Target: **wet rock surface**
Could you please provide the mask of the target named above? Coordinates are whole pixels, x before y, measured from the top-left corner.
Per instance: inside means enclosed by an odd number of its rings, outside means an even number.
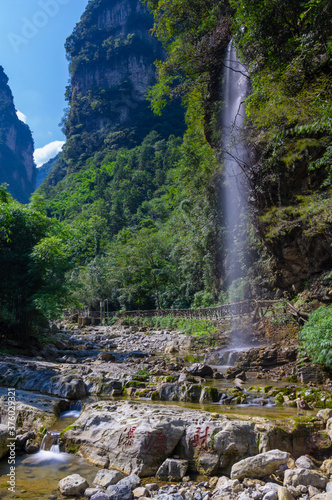
[[[231,474],[234,479],[246,477],[261,477],[272,473],[274,469],[286,464],[290,453],[295,460],[311,448],[317,453],[325,448],[327,453],[332,448],[331,440],[326,436],[325,425],[299,427],[297,422],[288,422],[287,427],[283,428],[256,418],[251,421],[230,419],[226,416],[171,406],[164,406],[133,402],[120,402],[101,401],[86,405],[78,420],[65,432],[62,438],[63,449],[75,448],[84,459],[104,468],[114,468],[125,473],[135,473],[142,477],[147,477],[158,473],[159,469],[168,458],[188,462],[188,472],[206,474],[210,476],[216,474]],[[166,461],[162,477],[171,474]],[[241,470],[231,469],[236,463]],[[278,446],[277,452],[272,452]]]

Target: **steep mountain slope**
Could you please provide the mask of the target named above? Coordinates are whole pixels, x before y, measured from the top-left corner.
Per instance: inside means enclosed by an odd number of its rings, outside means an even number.
[[[160,117],[153,113],[146,98],[148,87],[156,82],[154,60],[166,58],[161,44],[150,32],[153,26],[153,17],[141,0],[89,1],[86,11],[66,44],[70,64],[71,82],[67,92],[70,107],[64,121],[67,142],[63,154],[39,189],[46,199],[48,213],[67,225],[76,272],[70,276],[75,281],[76,294],[81,303],[96,304],[101,297],[108,297],[110,306],[116,309],[163,306],[189,306],[196,292],[201,292],[205,284],[217,292],[217,239],[211,235],[218,232],[212,174],[218,167],[215,155],[206,140],[199,99],[192,115],[200,118],[193,122],[187,139],[182,140],[186,128],[180,92],[166,100],[163,113]]]
[[[51,172],[56,162],[59,160],[60,154],[58,154],[47,162],[37,169],[36,176],[36,187],[38,188],[41,184]]]
[[[153,24],[152,14],[139,0],[118,0],[111,2],[104,0],[94,0],[89,2],[85,12],[66,43],[66,51],[70,66],[71,79],[66,94],[69,105],[69,109],[63,121],[67,142],[64,158],[67,164],[67,172],[77,171],[85,161],[98,150],[109,151],[123,146],[127,147],[139,144],[152,129],[158,131],[162,137],[183,132],[183,112],[178,104],[170,108],[167,120],[155,116],[150,109],[146,97],[147,90],[155,81],[155,72],[154,61],[164,57],[162,46],[149,32]],[[62,177],[60,173],[58,180]]]
[[[33,156],[34,147],[31,133],[28,126],[18,119],[16,113],[12,94],[8,84],[8,78],[5,74],[3,69],[0,65],[0,183],[7,183],[11,194],[19,201],[26,204],[35,187],[36,170],[34,165]]]

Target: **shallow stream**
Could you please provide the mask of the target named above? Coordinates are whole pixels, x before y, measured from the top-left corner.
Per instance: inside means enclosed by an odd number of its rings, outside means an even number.
[[[95,467],[74,454],[59,453],[56,445],[52,445],[51,452],[49,443],[46,448],[33,455],[18,456],[16,462],[16,494],[8,491],[8,478],[9,466],[6,459],[0,460],[0,499],[6,500],[16,498],[23,500],[49,499],[53,500],[63,498],[57,490],[58,482],[68,475],[77,473],[83,476],[91,484],[99,467]],[[258,401],[256,405],[222,405],[218,403],[210,403],[206,404],[168,401],[164,402],[140,398],[135,400],[154,405],[175,406],[226,415],[230,418],[244,419],[248,417],[264,418],[272,422],[282,419],[297,417],[299,412],[297,408],[265,404],[261,407]],[[78,418],[80,411],[76,410],[71,410],[62,414],[60,418],[50,431],[56,434],[70,425]],[[227,388],[234,387],[234,381],[222,379],[204,382],[204,385],[212,385],[217,387],[219,391]],[[248,379],[244,384],[244,391],[253,385],[257,386],[258,382],[262,383],[262,380]],[[301,411],[301,415],[308,416],[315,415],[316,411]],[[275,382],[264,379],[264,386],[269,385],[277,386]],[[128,400],[131,398],[115,397],[114,401]],[[258,399],[264,397],[264,391],[257,392]],[[111,398],[89,398],[86,402],[93,401],[97,399],[113,399]],[[290,385],[285,382],[279,382],[279,387]]]
[[[52,499],[63,498],[57,489],[59,481],[68,475],[76,473],[82,475],[91,484],[99,468],[92,465],[74,454],[60,453],[56,451],[42,450],[37,453],[32,455],[28,455],[18,456],[16,460],[16,493],[8,492],[8,478],[9,466],[6,458],[0,461],[0,499],[4,500],[16,498],[22,500],[48,500]],[[63,414],[51,431],[55,432],[59,432],[74,422],[79,417],[79,412],[70,411]]]

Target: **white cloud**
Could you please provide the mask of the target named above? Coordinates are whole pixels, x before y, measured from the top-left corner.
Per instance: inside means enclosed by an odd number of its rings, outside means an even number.
[[[18,116],[19,120],[26,124],[27,123],[27,119],[26,115],[25,115],[21,112],[18,110],[16,110],[17,118]]]
[[[39,168],[40,167],[51,159],[55,157],[61,150],[65,142],[63,141],[54,141],[50,143],[41,148],[36,149],[34,152],[34,158],[37,168]]]

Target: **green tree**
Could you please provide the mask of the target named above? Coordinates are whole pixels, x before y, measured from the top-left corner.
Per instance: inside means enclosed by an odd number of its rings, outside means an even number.
[[[46,313],[48,314],[55,310],[56,306],[51,304],[53,299],[57,304],[61,296],[61,305],[63,305],[68,291],[63,275],[68,268],[68,260],[64,250],[64,243],[59,234],[56,238],[52,232],[59,231],[55,223],[39,210],[28,206],[24,206],[13,200],[2,187],[0,199],[0,269],[1,280],[0,297],[0,332],[3,337],[14,337],[22,341],[27,341],[39,319]]]
[[[303,351],[311,357],[314,362],[319,362],[329,366],[332,366],[332,306],[323,306],[311,313],[308,321],[300,332],[300,338]]]

